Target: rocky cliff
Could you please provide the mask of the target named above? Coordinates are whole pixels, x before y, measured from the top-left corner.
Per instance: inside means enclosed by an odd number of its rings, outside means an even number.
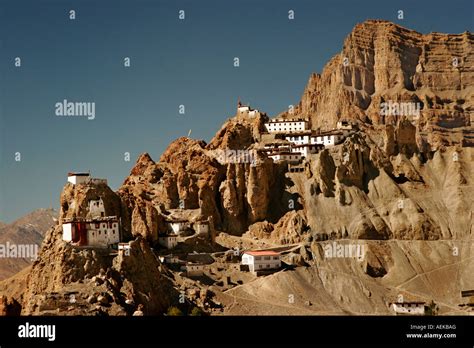
[[[23,299],[23,314],[51,314],[52,308],[60,308],[60,314],[100,314],[127,315],[139,309],[146,314],[161,314],[176,301],[183,285],[178,282],[179,277],[158,260],[155,251],[158,246],[158,233],[169,229],[165,222],[172,217],[184,217],[191,221],[210,220],[210,235],[204,239],[192,238],[183,243],[190,250],[220,251],[237,247],[255,248],[265,246],[290,250],[285,257],[287,263],[310,268],[269,277],[271,291],[288,291],[295,284],[303,284],[308,291],[318,288],[331,303],[337,297],[346,303],[329,312],[345,311],[367,313],[372,309],[381,313],[387,293],[374,278],[383,278],[382,286],[397,287],[417,277],[417,272],[432,272],[426,261],[431,253],[438,253],[436,260],[448,259],[449,243],[472,242],[473,152],[471,115],[473,106],[474,71],[472,51],[472,34],[421,34],[385,21],[372,20],[357,25],[345,41],[341,54],[331,59],[321,74],[312,74],[296,111],[296,117],[310,117],[313,129],[334,128],[341,118],[353,120],[359,126],[342,143],[309,156],[303,163],[304,171],[289,172],[287,164],[274,162],[260,152],[266,115],[250,118],[236,116],[228,119],[209,143],[183,137],[172,142],[156,162],[147,154],[142,154],[117,192],[104,185],[66,185],[62,193],[60,218],[87,217],[87,201],[103,198],[106,215],[115,215],[121,219],[123,241],[131,241],[131,256],[126,258],[105,251],[74,248],[62,241],[60,225],[51,229],[43,243],[40,256],[31,269]],[[325,242],[341,239],[368,242],[369,249],[361,266],[355,263],[330,263],[320,255]],[[420,102],[420,115],[381,115],[381,104],[388,102]],[[354,274],[357,279],[351,288],[366,296],[354,305],[337,279],[338,270]],[[402,257],[404,242],[416,240],[423,246],[422,252],[409,248],[408,262]],[[250,293],[254,301],[261,280],[234,292]],[[407,262],[411,266],[403,281],[391,270],[402,269]],[[5,300],[2,307],[16,311],[15,303]],[[212,274],[216,277],[223,268],[217,266]],[[359,310],[363,304],[367,310]]]
[[[397,124],[399,117],[381,115],[381,104],[385,102],[410,102],[419,103],[421,110],[417,120],[418,130],[435,147],[452,141],[449,136],[445,137],[442,128],[459,129],[455,141],[473,143],[472,129],[462,129],[470,126],[474,105],[474,55],[472,47],[474,37],[472,33],[452,34],[433,33],[422,34],[387,21],[369,20],[355,26],[344,42],[341,53],[332,58],[324,68],[321,74],[311,74],[301,100],[295,111],[295,116],[310,116],[314,128],[332,128],[340,118],[359,120],[366,124]]]

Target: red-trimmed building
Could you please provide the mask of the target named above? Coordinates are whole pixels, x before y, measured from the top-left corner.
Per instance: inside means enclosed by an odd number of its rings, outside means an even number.
[[[280,253],[274,251],[268,250],[263,251],[247,251],[243,253],[242,258],[241,265],[248,265],[250,271],[254,272],[279,269],[281,266],[281,257]]]
[[[89,219],[79,219],[67,220],[62,224],[63,230],[63,240],[77,246],[106,247],[120,242],[120,233],[119,220],[114,216],[108,217]]]

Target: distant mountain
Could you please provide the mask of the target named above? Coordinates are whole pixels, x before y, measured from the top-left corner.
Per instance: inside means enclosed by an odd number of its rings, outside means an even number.
[[[6,224],[0,221],[0,244],[4,249],[8,246],[22,244],[38,245],[38,250],[47,230],[56,225],[57,212],[53,209],[38,209],[18,219],[10,224]],[[0,257],[0,280],[7,278],[13,275],[32,263],[30,259]],[[2,251],[0,256],[4,256]]]

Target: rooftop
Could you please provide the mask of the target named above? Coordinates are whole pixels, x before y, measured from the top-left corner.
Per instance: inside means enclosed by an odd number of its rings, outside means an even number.
[[[88,172],[68,172],[68,177],[73,176],[90,176],[90,173]]]
[[[281,123],[298,122],[308,122],[307,120],[300,118],[298,119],[270,119],[268,123],[267,121],[267,125],[269,123]]]
[[[254,256],[279,256],[280,254],[280,253],[270,250],[266,250],[268,251],[262,250],[264,251],[248,251],[244,252],[244,254],[248,254]]]
[[[189,223],[189,220],[180,218],[167,217],[166,220],[167,223]]]
[[[296,144],[292,145],[292,148],[309,147],[313,147],[324,148],[324,145],[320,144]]]
[[[90,219],[80,217],[70,218],[65,218],[63,219],[63,223],[82,222],[87,222],[92,223],[96,222],[113,221],[118,221],[118,220],[117,216],[106,216],[108,217],[104,217],[88,218]]]
[[[307,136],[312,134],[312,131],[310,130],[306,130],[304,131],[292,132],[285,135],[287,137],[291,137],[305,135]]]

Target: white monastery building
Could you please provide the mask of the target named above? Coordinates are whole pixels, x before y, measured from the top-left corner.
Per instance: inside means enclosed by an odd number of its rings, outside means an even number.
[[[273,251],[247,251],[243,253],[241,263],[243,265],[248,265],[251,272],[256,272],[258,271],[280,269],[281,265],[281,258],[280,253]]]
[[[425,302],[397,302],[391,304],[392,308],[397,315],[424,315],[425,313]]]
[[[301,145],[293,145],[291,149],[292,154],[293,153],[298,153],[300,154],[302,158],[307,158],[310,154],[314,154],[318,152],[323,146],[318,144],[303,144]]]
[[[354,125],[350,122],[344,119],[337,122],[336,128],[342,130],[352,130],[354,127]]]
[[[241,117],[245,117],[254,118],[261,115],[261,114],[258,109],[253,109],[248,105],[243,105],[239,99],[237,109],[237,116]]]
[[[66,220],[63,224],[63,240],[78,246],[105,247],[119,243],[120,239],[119,220],[114,216],[112,217],[108,217],[89,219],[82,219]]]
[[[183,232],[185,232],[188,227],[188,221],[186,220],[171,220],[173,221],[168,221],[168,225],[169,225],[172,231],[172,233],[176,234],[180,234]]]
[[[339,131],[329,131],[327,132],[311,135],[311,144],[318,144],[326,146],[324,147],[333,146],[343,141],[345,138],[345,134]]]
[[[285,139],[290,142],[297,145],[301,145],[310,144],[311,132],[312,131],[307,131],[305,132],[294,133],[286,135],[285,134]]]
[[[268,156],[270,158],[275,162],[280,162],[285,161],[289,163],[297,163],[301,162],[302,158],[302,156],[300,152],[290,152],[292,151],[287,152],[283,151],[281,151],[277,152],[269,153]]]
[[[107,179],[93,178],[91,176],[89,172],[69,172],[68,175],[68,182],[69,182],[75,185],[88,184],[106,184],[107,186]]]
[[[82,172],[69,172],[68,175],[68,182],[69,182],[75,185],[83,184],[87,182],[90,178],[90,173]]]
[[[295,133],[304,131],[309,129],[309,122],[303,119],[273,119],[266,123],[265,124],[266,130],[270,133]]]

